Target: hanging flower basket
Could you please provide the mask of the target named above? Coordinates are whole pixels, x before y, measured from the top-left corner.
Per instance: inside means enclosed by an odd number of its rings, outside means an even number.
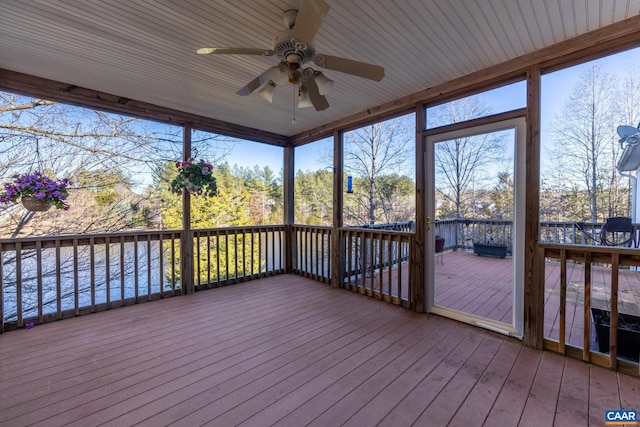
[[[47,201],[43,199],[39,199],[29,196],[21,196],[21,203],[27,210],[37,212],[42,212],[46,211],[50,209],[52,205]]]
[[[23,206],[30,211],[46,211],[53,205],[58,209],[68,210],[70,206],[65,203],[68,193],[67,187],[69,184],[69,179],[55,180],[50,178],[38,172],[34,172],[21,175],[17,174],[13,176],[13,182],[4,184],[4,192],[0,192],[0,202],[5,204],[22,202]]]
[[[214,165],[202,159],[198,160],[193,158],[189,158],[183,162],[176,162],[175,165],[178,170],[178,174],[173,180],[170,185],[170,189],[173,193],[182,194],[185,190],[189,193],[195,195],[201,195],[205,197],[217,196],[217,189],[216,180],[212,173]]]

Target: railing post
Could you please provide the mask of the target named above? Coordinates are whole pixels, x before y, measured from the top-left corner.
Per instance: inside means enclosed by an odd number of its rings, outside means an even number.
[[[415,198],[416,214],[415,235],[409,249],[410,263],[409,261],[410,271],[411,295],[408,296],[411,308],[417,312],[424,312],[426,308],[425,299],[426,294],[425,265],[426,218],[427,218],[426,189],[425,138],[422,133],[426,127],[425,122],[425,109],[423,103],[418,103],[415,107],[415,153],[416,171]],[[402,265],[399,261],[398,268]]]
[[[343,148],[344,144],[343,139],[343,133],[336,130],[333,135],[334,139],[333,195],[333,222],[331,250],[332,261],[332,286],[337,287],[342,287],[344,279],[344,250],[343,237],[340,230],[343,225],[343,185],[344,153]]]
[[[183,191],[182,202],[182,230],[180,240],[180,260],[181,288],[182,294],[191,294],[193,290],[194,277],[193,272],[194,268],[193,251],[193,237],[191,232],[190,195],[187,191]],[[186,124],[183,129],[183,160],[185,161],[191,156],[191,125]]]
[[[538,66],[533,66],[527,70],[527,102],[525,162],[525,179],[524,246],[524,273],[524,316],[523,343],[528,346],[539,349],[543,349],[544,333],[544,252],[538,249],[539,226],[540,166],[540,139],[541,71]]]
[[[280,243],[284,245],[285,260],[284,267],[286,273],[293,273],[293,261],[296,248],[292,227],[294,223],[295,208],[294,203],[294,178],[295,158],[294,154],[295,150],[293,146],[289,144],[284,147],[283,180],[284,208],[284,242]]]

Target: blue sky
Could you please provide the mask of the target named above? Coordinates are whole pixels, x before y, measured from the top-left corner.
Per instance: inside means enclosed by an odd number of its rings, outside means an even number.
[[[583,71],[594,62],[589,62],[544,75],[542,79],[542,101],[543,105],[541,113],[542,126],[541,133],[543,144],[548,141],[551,136],[549,130],[556,116],[560,113],[572,91],[575,83]],[[250,167],[255,165],[268,166],[277,171],[281,170],[283,163],[283,156],[281,148],[268,145],[244,141],[236,143],[235,148],[226,159],[229,164]],[[481,94],[484,101],[491,105],[493,113],[524,107],[526,102],[526,90],[525,81],[512,85]],[[312,170],[320,169],[326,166],[325,153],[331,149],[331,138],[296,148],[295,169]],[[640,47],[622,53],[599,59],[608,71],[621,74],[626,66],[634,62],[640,53]]]

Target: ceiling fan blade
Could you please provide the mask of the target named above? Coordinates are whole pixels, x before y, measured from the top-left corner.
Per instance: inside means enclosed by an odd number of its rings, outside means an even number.
[[[321,54],[317,54],[314,59],[314,63],[318,66],[324,68],[349,74],[365,78],[376,81],[381,81],[385,74],[384,68],[379,66],[344,58]]]
[[[322,0],[301,0],[301,4],[291,36],[295,40],[308,45],[312,43],[313,39],[325,17],[328,13],[330,8],[329,5]]]
[[[246,96],[250,94],[268,82],[269,82],[271,73],[271,68],[269,68],[246,85],[237,91],[237,95]]]
[[[224,48],[209,47],[205,48],[200,48],[195,52],[200,55],[215,54],[239,54],[248,55],[269,56],[273,56],[275,53],[275,51],[266,49],[244,48]]]
[[[314,107],[316,111],[323,111],[329,107],[328,99],[324,96],[319,93],[319,90],[314,78],[313,77],[305,80],[303,83],[308,92],[310,100]]]

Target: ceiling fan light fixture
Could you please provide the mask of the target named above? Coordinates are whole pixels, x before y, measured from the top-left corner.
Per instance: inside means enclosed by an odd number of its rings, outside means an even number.
[[[288,82],[292,84],[296,84],[299,82],[300,78],[300,74],[299,70],[295,69],[294,70],[290,70],[288,74]]]
[[[315,81],[318,87],[319,93],[322,95],[326,95],[332,88],[334,84],[334,81],[325,76],[324,73],[320,72],[315,75]]]
[[[272,67],[269,74],[270,80],[276,85],[283,85],[288,82],[289,76],[288,68],[286,64],[281,63],[277,66]]]
[[[268,81],[263,88],[258,91],[258,94],[263,98],[270,103],[272,103],[275,90],[276,86],[273,81]]]
[[[306,108],[311,107],[314,105],[312,103],[308,92],[304,86],[301,86],[299,92],[299,98],[297,107],[300,108]]]

